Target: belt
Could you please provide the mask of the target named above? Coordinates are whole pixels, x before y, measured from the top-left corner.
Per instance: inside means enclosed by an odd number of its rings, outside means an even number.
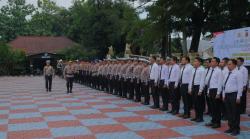
[[[224,94],[227,95],[237,94],[237,92],[229,92],[227,93]]]

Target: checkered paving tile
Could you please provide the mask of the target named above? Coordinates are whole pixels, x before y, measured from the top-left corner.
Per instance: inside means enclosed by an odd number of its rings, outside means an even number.
[[[167,139],[200,139],[204,138],[209,139],[228,139],[235,138],[222,132],[227,129],[227,123],[223,122],[221,128],[215,130],[204,126],[204,123],[194,123],[189,120],[185,120],[158,110],[154,110],[148,107],[135,102],[98,91],[79,84],[74,84],[73,94],[66,94],[65,89],[65,81],[57,77],[53,81],[53,89],[51,93],[47,93],[44,88],[43,82],[43,77],[0,77],[0,139]],[[250,138],[250,118],[246,114],[241,116],[241,134],[236,138],[243,139]],[[207,116],[203,118],[207,122],[212,119]]]

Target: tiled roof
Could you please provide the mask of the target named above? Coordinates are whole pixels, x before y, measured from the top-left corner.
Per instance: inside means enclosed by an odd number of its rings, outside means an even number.
[[[31,55],[41,53],[46,53],[44,52],[51,53],[55,53],[65,48],[71,47],[76,43],[66,37],[60,37],[42,36],[21,36],[19,37],[9,43],[10,46],[15,49],[19,49],[24,50],[27,55]]]

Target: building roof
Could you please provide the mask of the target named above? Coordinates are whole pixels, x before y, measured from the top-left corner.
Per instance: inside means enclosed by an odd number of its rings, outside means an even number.
[[[14,40],[9,43],[10,46],[15,49],[19,49],[24,50],[27,55],[32,55],[42,53],[56,53],[62,49],[71,47],[76,43],[66,37],[60,37],[42,36],[19,36]]]

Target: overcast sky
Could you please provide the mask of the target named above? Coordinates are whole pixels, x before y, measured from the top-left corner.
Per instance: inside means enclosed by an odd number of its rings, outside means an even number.
[[[68,7],[72,6],[73,0],[51,0],[56,2],[58,6],[63,6],[61,7],[70,8]],[[26,0],[27,3],[32,4],[36,6],[37,4],[37,0]],[[8,0],[0,0],[0,7],[1,7],[6,4]],[[144,11],[144,13],[140,14],[141,19],[142,18],[146,18],[146,14],[147,15]],[[134,7],[136,7],[140,4],[137,2],[136,2],[134,3]]]
[[[72,5],[72,1],[74,0],[52,0],[54,1],[58,4],[56,5],[62,6],[67,8],[71,6]],[[37,5],[37,0],[26,0],[26,2],[32,4]],[[0,6],[1,6],[5,5],[8,0],[0,0]]]

